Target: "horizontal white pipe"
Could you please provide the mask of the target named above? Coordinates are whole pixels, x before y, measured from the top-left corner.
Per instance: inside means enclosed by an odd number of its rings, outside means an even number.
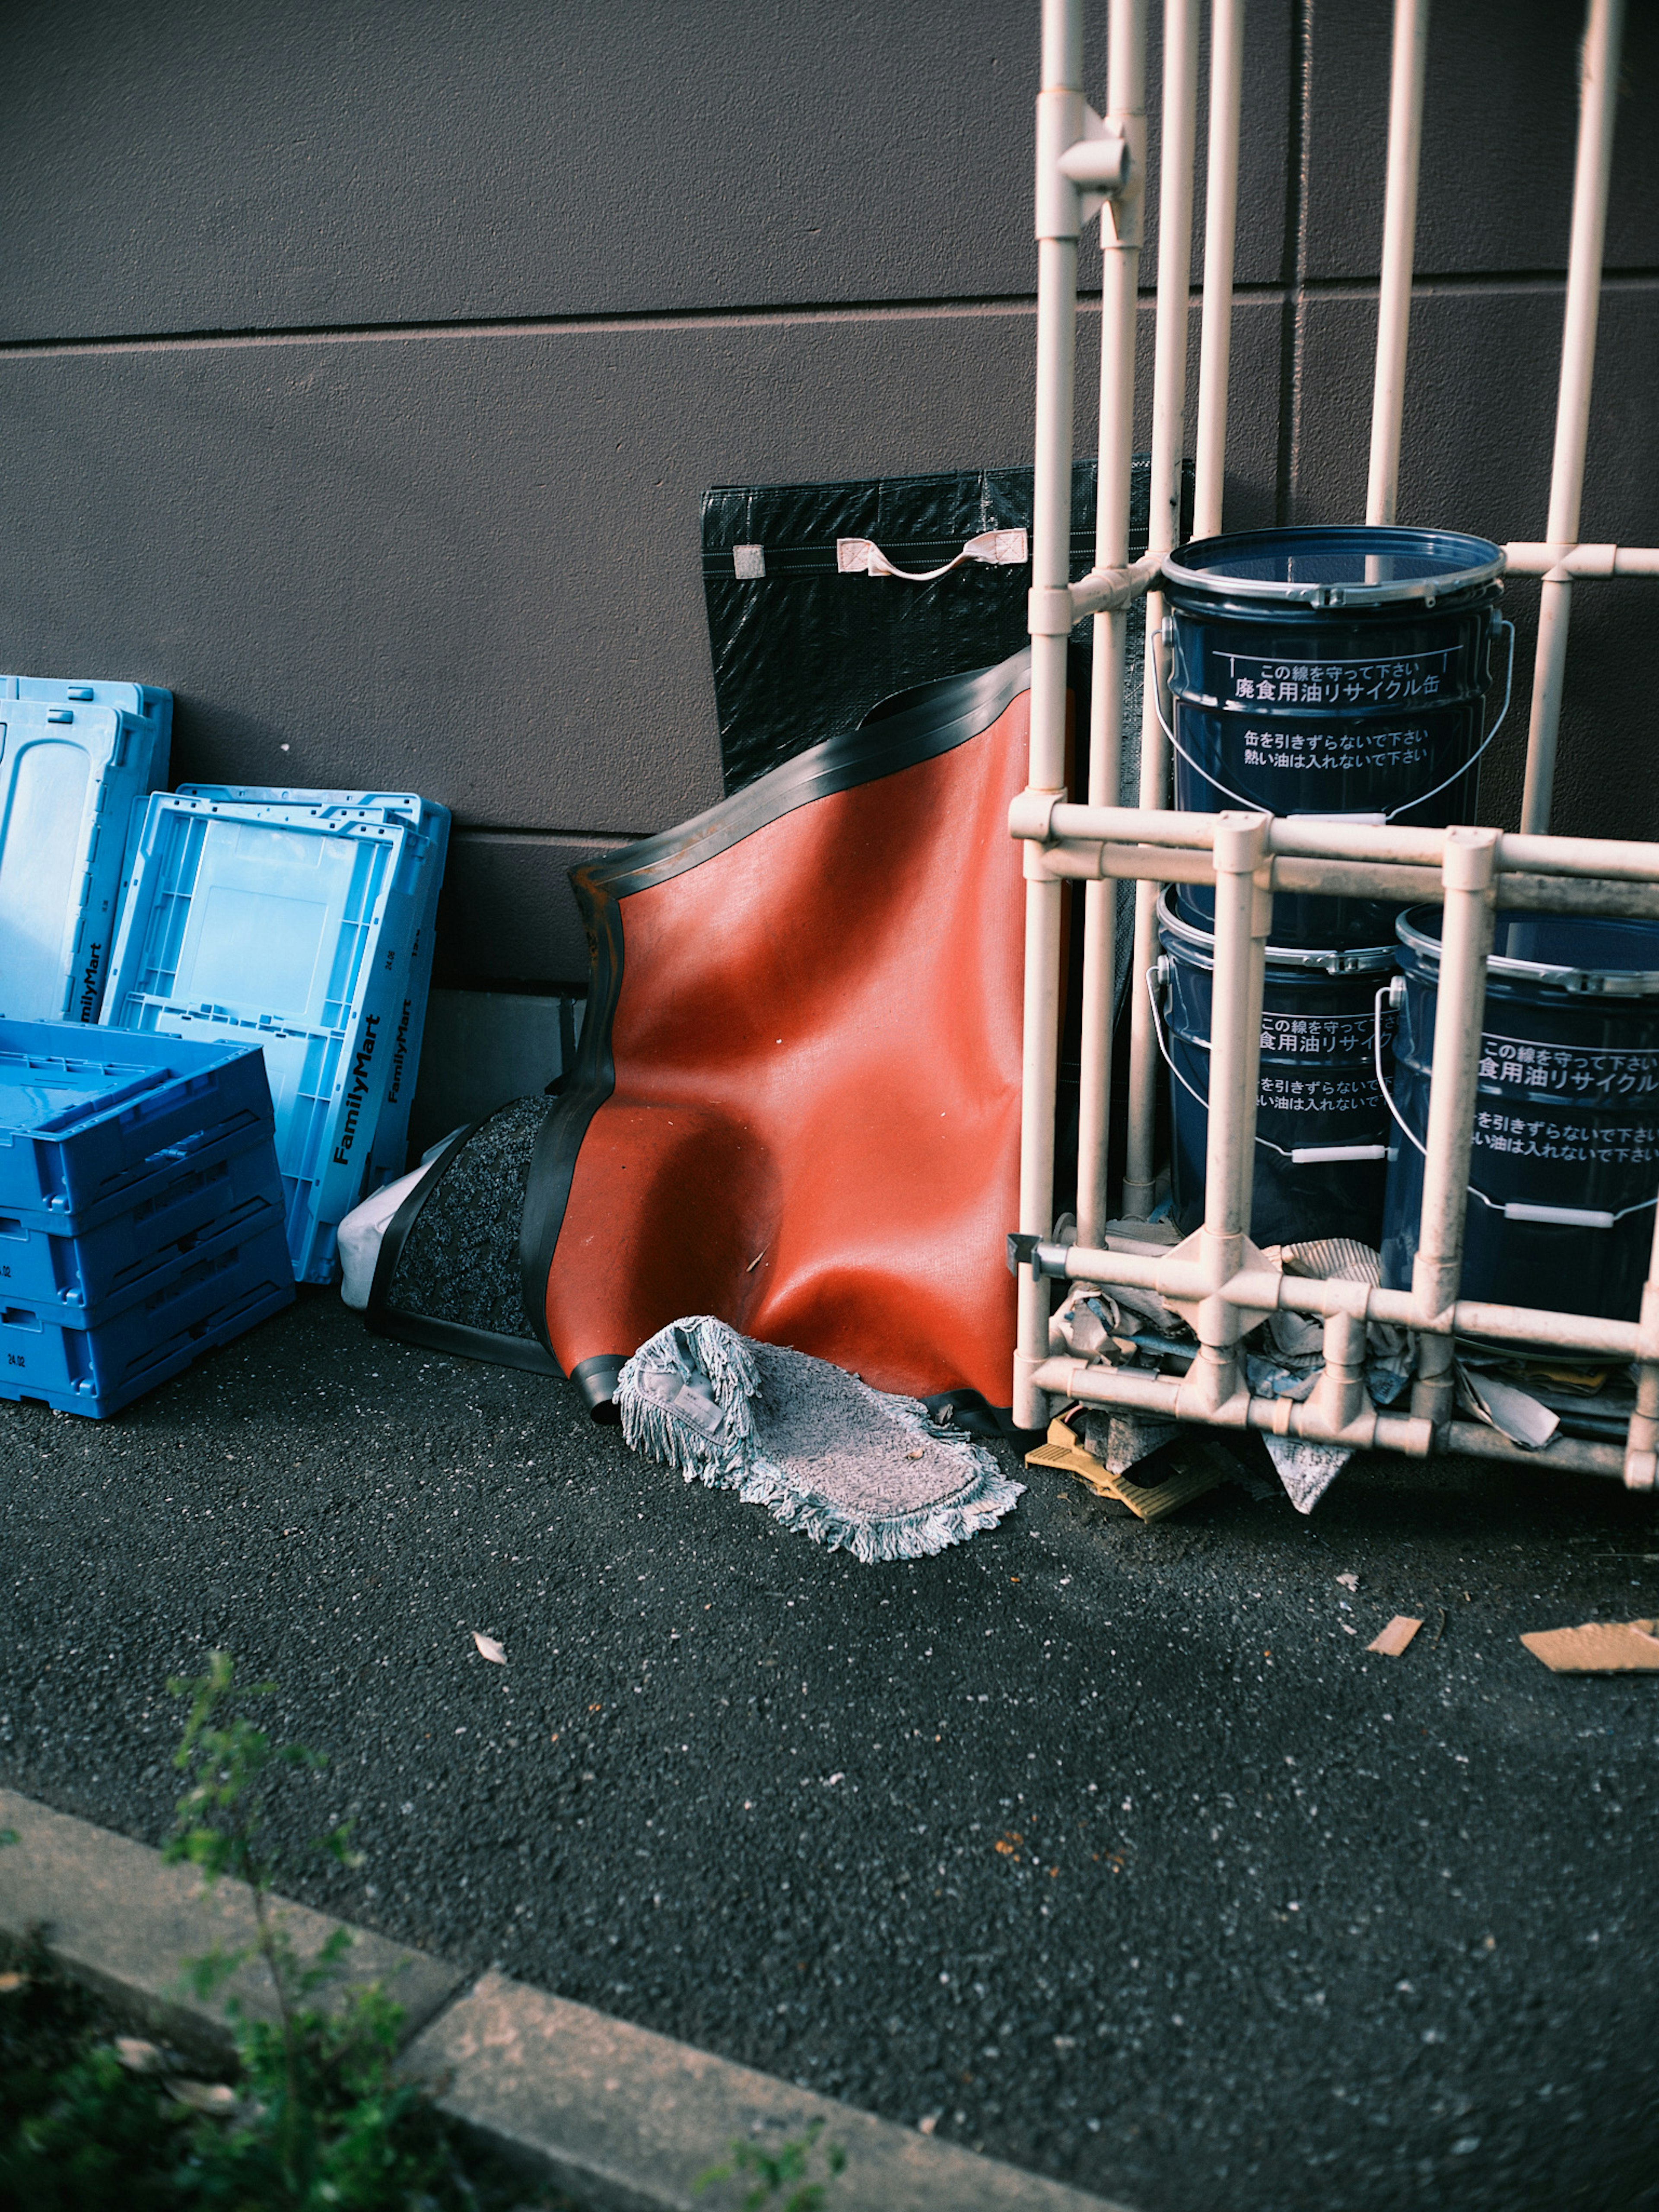
[[[1093,807],[1049,800],[1043,793],[1026,793],[1010,805],[1010,836],[1042,842],[1055,837],[1071,843],[1144,843],[1202,852],[1213,847],[1219,815],[1138,808]],[[1270,818],[1267,843],[1275,857],[1338,859],[1438,869],[1444,864],[1444,830],[1355,824],[1293,816]],[[1532,873],[1645,883],[1659,882],[1659,843],[1502,833],[1495,848],[1495,866],[1499,873]]]
[[[1460,1300],[1446,1314],[1424,1315],[1408,1291],[1348,1282],[1329,1282],[1247,1268],[1220,1285],[1218,1293],[1237,1306],[1264,1313],[1277,1310],[1319,1316],[1346,1313],[1429,1334],[1479,1337],[1593,1354],[1626,1362],[1640,1356],[1640,1328],[1637,1322],[1510,1306],[1493,1302]],[[1067,1245],[1042,1247],[1043,1267],[1060,1266],[1067,1279],[1152,1290],[1167,1299],[1189,1299],[1217,1292],[1198,1262],[1176,1255]]]
[[[1073,623],[1094,613],[1126,607],[1157,582],[1162,568],[1162,555],[1149,553],[1125,566],[1091,569],[1069,586],[1070,612]]]
[[[1134,880],[1200,884],[1213,882],[1213,869],[1203,852],[1163,850],[1150,844],[1122,844],[1070,840],[1044,845],[1030,864],[1027,873],[1066,881]],[[1438,871],[1391,865],[1280,858],[1271,863],[1272,886],[1276,891],[1392,900],[1401,905],[1439,902],[1443,886]],[[1506,910],[1555,915],[1612,915],[1659,920],[1659,883],[1512,873],[1504,878],[1500,901]]]
[[[1659,549],[1597,544],[1544,542],[1512,542],[1504,546],[1507,572],[1512,574],[1553,575],[1559,578],[1601,578],[1659,575]]]
[[[1518,1465],[1595,1474],[1622,1480],[1624,1474],[1624,1454],[1621,1446],[1558,1435],[1542,1449],[1528,1450],[1519,1447],[1500,1431],[1477,1423],[1455,1420],[1449,1426],[1446,1448],[1452,1452]]]
[[[1218,1403],[1204,1403],[1200,1412],[1193,1376],[1166,1376],[1053,1358],[1036,1369],[1036,1384],[1053,1396],[1103,1406],[1116,1406],[1231,1430],[1255,1429],[1303,1440],[1344,1445],[1352,1449],[1386,1449],[1425,1457],[1432,1446],[1432,1431],[1428,1422],[1364,1408],[1355,1420],[1339,1425],[1324,1418],[1316,1402],[1254,1398],[1241,1391]]]

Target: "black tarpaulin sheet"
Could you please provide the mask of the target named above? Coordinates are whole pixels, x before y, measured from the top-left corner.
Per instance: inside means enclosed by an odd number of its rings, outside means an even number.
[[[1024,646],[1030,566],[966,563],[930,584],[837,571],[837,539],[870,539],[901,569],[925,572],[953,559],[968,539],[991,530],[1030,529],[1032,470],[1011,466],[824,483],[714,488],[703,496],[702,566],[726,793],[728,796],[808,748],[855,728],[878,702],[928,682],[995,665]],[[1088,458],[1073,464],[1071,571],[1075,578],[1093,565],[1097,464]],[[1146,550],[1150,463],[1137,455],[1132,470],[1130,552],[1135,557]],[[1130,622],[1136,660],[1126,686],[1126,750],[1139,741],[1139,624]]]

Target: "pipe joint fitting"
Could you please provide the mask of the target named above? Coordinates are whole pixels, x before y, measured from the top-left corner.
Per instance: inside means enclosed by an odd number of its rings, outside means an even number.
[[[1490,892],[1495,879],[1498,831],[1489,828],[1452,824],[1443,831],[1442,879],[1447,891]]]
[[[1038,92],[1036,106],[1036,207],[1035,235],[1037,240],[1076,240],[1083,223],[1083,194],[1061,166],[1063,156],[1074,143],[1085,137],[1085,120],[1089,112],[1080,89],[1057,88]]]
[[[1065,799],[1064,788],[1048,789],[1029,787],[1010,802],[1008,824],[1010,838],[1030,840],[1043,844],[1052,840],[1052,817],[1056,806]]]
[[[1217,816],[1212,850],[1212,863],[1216,873],[1254,877],[1267,854],[1267,834],[1272,817],[1265,812],[1224,810]]]
[[[1028,593],[1028,632],[1033,638],[1046,637],[1068,638],[1076,619],[1073,593],[1068,586],[1034,587]]]
[[[1651,1491],[1659,1486],[1659,1455],[1654,1452],[1632,1449],[1626,1453],[1624,1468],[1624,1482],[1626,1488],[1638,1491]]]

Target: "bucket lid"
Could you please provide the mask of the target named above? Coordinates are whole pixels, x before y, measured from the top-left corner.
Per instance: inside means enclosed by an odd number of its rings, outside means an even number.
[[[1501,574],[1506,562],[1498,544],[1470,535],[1380,526],[1337,526],[1273,529],[1224,534],[1194,542],[1165,559],[1163,575],[1173,583],[1224,599],[1252,599],[1325,608],[1377,606],[1407,601],[1432,606],[1437,599],[1486,584]]]
[[[1316,969],[1334,975],[1384,971],[1396,967],[1398,956],[1395,945],[1340,949],[1274,947],[1271,944],[1266,948],[1265,959],[1277,967]],[[1164,889],[1157,900],[1159,930],[1198,966],[1213,966],[1214,934],[1189,921],[1176,909],[1170,888]]]
[[[1540,915],[1498,912],[1492,953],[1487,975],[1583,995],[1659,999],[1659,926],[1628,920]],[[1425,905],[1404,911],[1396,918],[1396,935],[1431,973],[1437,973],[1441,950],[1442,908]]]

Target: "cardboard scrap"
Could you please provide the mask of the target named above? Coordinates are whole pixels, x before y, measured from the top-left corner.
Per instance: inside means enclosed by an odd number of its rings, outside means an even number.
[[[1420,1620],[1407,1616],[1395,1616],[1376,1638],[1366,1647],[1368,1650],[1387,1656],[1401,1656],[1423,1625]]]
[[[1659,1622],[1649,1619],[1626,1622],[1591,1622],[1575,1627],[1522,1634],[1521,1643],[1553,1671],[1562,1673],[1601,1673],[1659,1669]]]
[[[1048,1443],[1026,1455],[1026,1465],[1057,1468],[1073,1474],[1097,1494],[1125,1504],[1141,1519],[1150,1521],[1162,1517],[1227,1480],[1230,1468],[1218,1448],[1200,1438],[1189,1439],[1183,1456],[1186,1462],[1158,1485],[1138,1485],[1124,1474],[1113,1474],[1085,1447],[1064,1419],[1050,1421]]]

